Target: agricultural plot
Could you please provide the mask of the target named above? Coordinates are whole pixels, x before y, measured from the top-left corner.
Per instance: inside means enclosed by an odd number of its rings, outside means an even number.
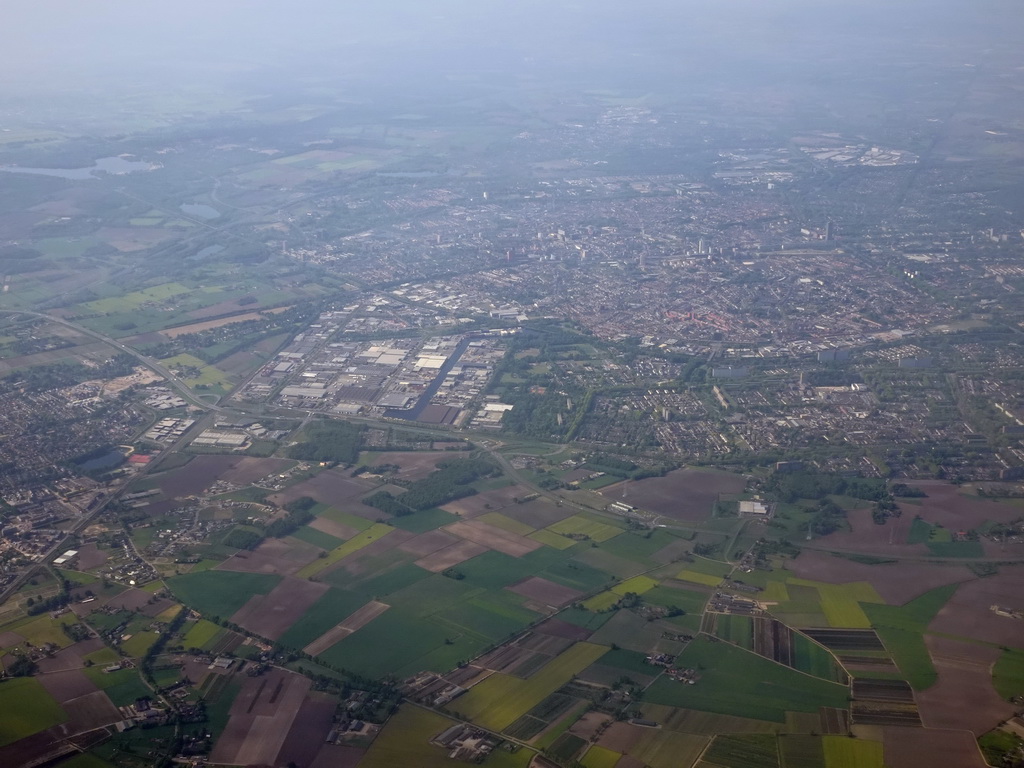
[[[420,768],[451,768],[452,762],[448,757],[446,749],[430,744],[431,739],[456,723],[434,712],[405,705],[391,719],[367,752],[360,764],[360,768],[393,768],[397,766],[416,766]]]
[[[207,616],[226,618],[234,614],[255,594],[265,595],[277,586],[283,577],[273,574],[249,573],[230,571],[205,571],[173,577],[167,580],[168,587],[184,604]]]
[[[37,679],[27,677],[11,679],[0,685],[0,710],[5,714],[0,720],[0,746],[6,745],[67,720],[67,714],[41,684]]]
[[[591,519],[583,515],[574,515],[547,527],[547,531],[572,538],[588,539],[600,543],[606,542],[622,533],[622,529],[608,524]]]
[[[618,753],[597,745],[592,745],[581,758],[580,761],[584,768],[615,768],[622,755]]]
[[[678,732],[670,730],[645,728],[639,735],[639,740],[628,749],[628,754],[652,768],[676,768],[683,765],[693,765],[710,741],[710,736]]]
[[[455,703],[458,710],[483,726],[499,731],[503,730],[539,704],[578,673],[597,660],[608,650],[604,647],[587,643],[578,643],[554,659],[527,680],[521,680],[497,673],[475,686]]]
[[[723,581],[722,577],[703,573],[688,568],[684,568],[674,576],[678,580],[710,587],[716,587]]]
[[[883,768],[884,764],[883,753],[883,746],[881,742],[869,741],[829,735],[822,737],[826,768]]]
[[[751,735],[726,736],[720,735],[715,737],[711,744],[702,756],[702,760],[717,765],[741,768],[779,768],[779,757],[776,737],[772,735],[751,734]]]
[[[821,737],[812,735],[792,734],[783,734],[778,737],[778,745],[782,768],[826,768],[824,749]]]
[[[849,689],[842,685],[812,678],[725,643],[715,643],[702,636],[689,643],[677,658],[676,666],[698,670],[698,679],[695,685],[685,685],[663,676],[647,691],[646,699],[650,702],[758,719],[784,722],[786,711],[813,712],[823,706],[845,708]]]
[[[923,635],[928,625],[957,590],[957,585],[948,585],[930,591],[902,606],[866,605],[865,610],[883,643],[896,664],[915,690],[922,690],[932,685],[937,678]]]
[[[377,523],[328,553],[326,557],[317,559],[305,566],[296,573],[296,578],[310,578],[352,554],[382,538],[395,530],[392,526],[381,523]]]

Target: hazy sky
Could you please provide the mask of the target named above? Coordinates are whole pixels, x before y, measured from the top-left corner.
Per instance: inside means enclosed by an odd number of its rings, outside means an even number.
[[[702,72],[714,67],[734,77],[753,76],[793,57],[805,68],[818,54],[828,66],[867,63],[879,47],[941,58],[979,51],[978,41],[1016,45],[1023,38],[1024,3],[1012,0],[623,0],[223,0],[6,0],[2,14],[5,43],[0,47],[0,90],[40,91],[81,89],[115,91],[153,84],[228,83],[241,73],[258,72],[263,76],[330,75],[386,81],[474,69],[545,72],[556,78],[560,71],[607,71],[644,65],[652,72],[686,73],[680,63],[693,62]]]

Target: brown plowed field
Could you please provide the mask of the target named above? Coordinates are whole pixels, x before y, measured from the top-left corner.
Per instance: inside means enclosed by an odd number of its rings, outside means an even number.
[[[381,602],[371,601],[359,609],[333,628],[306,646],[303,650],[312,656],[317,656],[341,640],[364,626],[387,610],[390,606]]]
[[[415,561],[415,565],[434,573],[438,573],[485,552],[489,549],[472,541],[461,540],[456,543],[441,549],[419,560]]]
[[[100,550],[95,543],[91,543],[81,545],[75,562],[77,570],[87,571],[102,565],[106,562],[108,557],[107,552]]]
[[[311,685],[310,681],[300,675],[289,673],[275,668],[262,676],[246,679],[241,691],[232,704],[228,724],[211,752],[210,762],[238,765],[275,765],[276,758],[297,716],[302,702]]]
[[[435,452],[388,452],[382,455],[377,459],[377,463],[398,465],[399,469],[395,476],[403,480],[413,481],[425,478],[435,470],[438,462],[452,459],[452,452],[442,451]]]
[[[275,765],[289,765],[306,766],[313,762],[331,729],[334,713],[338,702],[321,694],[312,693],[302,703],[295,721],[279,751]]]
[[[714,504],[722,493],[739,493],[745,488],[746,482],[742,476],[688,469],[681,469],[669,473],[663,477],[652,478],[626,483],[620,483],[605,490],[601,493],[611,501],[620,501],[643,510],[654,512],[671,519],[683,521],[703,521],[710,516]]]
[[[591,636],[592,632],[587,629],[556,618],[552,618],[545,621],[537,626],[534,631],[538,634],[544,634],[577,641],[585,641]]]
[[[64,671],[38,675],[38,680],[49,693],[61,704],[85,695],[97,691],[97,687],[84,673],[81,669]]]
[[[235,484],[247,486],[272,474],[280,473],[295,463],[286,459],[241,457],[226,471],[222,473],[221,479]]]
[[[602,735],[597,743],[601,746],[616,752],[625,753],[629,752],[640,742],[644,735],[649,733],[650,729],[624,722],[614,722]]]
[[[230,618],[233,622],[254,633],[271,640],[276,640],[316,602],[330,588],[325,584],[286,577],[270,592],[264,596],[254,596]]]
[[[457,537],[440,530],[432,530],[417,536],[399,545],[399,549],[410,554],[423,557],[460,541]]]
[[[539,548],[543,545],[533,540],[478,521],[471,520],[457,522],[444,527],[445,530],[462,538],[514,557],[520,557]]]
[[[569,507],[559,507],[545,499],[537,499],[532,501],[520,504],[513,504],[503,509],[501,513],[508,517],[536,529],[544,528],[569,517],[574,513]]]
[[[196,457],[185,466],[158,476],[159,487],[163,494],[169,498],[178,498],[201,493],[210,487],[219,477],[242,461],[242,457],[219,455],[202,455]]]
[[[560,607],[575,600],[584,594],[584,593],[547,580],[539,577],[532,577],[506,588],[510,591],[538,601],[552,607]]]
[[[887,768],[986,768],[986,764],[974,740],[969,733],[961,730],[912,729],[896,727],[883,728],[884,761]]]
[[[365,749],[340,745],[323,744],[309,768],[355,768],[366,753]]]
[[[324,517],[318,517],[308,525],[312,528],[344,540],[352,538],[359,533],[358,529],[337,522]]]
[[[889,604],[901,605],[936,587],[970,580],[977,577],[964,566],[943,566],[926,563],[907,562],[873,565],[859,563],[823,552],[804,550],[798,558],[787,563],[787,569],[800,578],[835,583],[866,581],[872,584],[882,598]]]
[[[69,735],[95,729],[115,723],[122,719],[121,714],[103,691],[95,691],[67,702],[62,705],[69,717],[68,723],[56,726],[54,730],[66,728]]]
[[[239,552],[217,566],[216,570],[225,570],[241,572],[278,574],[286,576],[291,576],[304,566],[317,558],[321,549],[311,544],[295,539],[279,539],[271,538],[266,540],[251,552]]]
[[[1008,522],[1021,516],[1021,511],[1019,507],[963,494],[957,486],[939,481],[914,481],[912,485],[920,487],[928,496],[920,500],[921,504],[903,504],[904,517],[920,514],[927,522],[940,525],[951,530],[976,528],[986,521]]]
[[[928,555],[929,551],[925,544],[905,544],[906,539],[912,525],[914,515],[905,513],[898,518],[891,518],[883,525],[874,524],[870,508],[848,510],[846,518],[852,530],[841,530],[820,538],[820,544],[840,550],[894,557]]]
[[[1014,647],[1024,646],[1024,628],[1019,620],[1000,616],[991,610],[992,605],[1019,607],[1024,569],[1020,566],[1004,566],[997,575],[962,584],[928,627],[930,631],[970,637],[992,643]]]
[[[323,575],[342,568],[349,573],[355,576],[363,575],[379,567],[376,557],[383,553],[391,551],[410,539],[415,538],[416,534],[400,529],[393,529],[380,538],[325,569],[320,573]]]
[[[925,640],[939,676],[937,684],[916,694],[922,720],[927,728],[971,730],[978,737],[1003,720],[1013,715],[1015,707],[1001,698],[991,684],[991,666],[1001,653],[999,648],[926,635]]]
[[[501,488],[480,493],[444,504],[441,508],[464,517],[471,517],[489,511],[495,511],[515,504],[512,498],[521,498],[530,494],[531,490],[524,486],[512,485]]]
[[[8,631],[4,632],[0,632],[0,648],[10,648],[21,644],[25,638],[21,635],[12,631]]]
[[[281,492],[268,496],[268,501],[282,506],[287,503],[303,496],[308,496],[320,502],[344,511],[372,520],[378,520],[382,515],[381,511],[360,503],[358,500],[375,489],[375,484],[369,481],[349,477],[338,470],[327,470],[310,479],[297,484]]]

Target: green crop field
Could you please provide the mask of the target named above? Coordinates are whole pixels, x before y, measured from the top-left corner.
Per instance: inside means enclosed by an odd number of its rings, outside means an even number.
[[[828,680],[845,684],[847,676],[829,651],[813,641],[808,637],[797,632],[792,632],[793,665],[797,670]]]
[[[883,746],[881,742],[868,741],[840,736],[823,736],[823,743],[826,768],[883,768]]]
[[[783,768],[826,768],[824,750],[821,737],[817,736],[798,734],[783,734],[778,737],[778,746]]]
[[[951,558],[979,558],[984,557],[985,553],[981,542],[977,541],[964,541],[934,542],[934,541],[927,544],[929,551],[934,555],[938,557]]]
[[[324,593],[278,640],[284,645],[301,649],[341,622],[369,601],[361,595],[333,588]]]
[[[692,765],[703,751],[710,740],[710,736],[678,732],[665,729],[644,729],[639,742],[631,748],[629,754],[652,768],[675,768]]]
[[[204,619],[199,619],[186,633],[182,641],[185,648],[198,648],[203,649],[220,634],[223,630],[217,625]]]
[[[488,551],[457,565],[456,570],[464,576],[465,584],[474,588],[481,588],[491,590],[506,587],[534,575],[534,571],[530,564],[520,559],[495,551]]]
[[[4,713],[0,720],[0,747],[30,735],[46,729],[67,719],[66,713],[50,695],[37,679],[23,677],[9,679],[0,684],[0,712]]]
[[[641,595],[659,585],[657,581],[646,576],[636,576],[625,581],[613,587],[611,591],[620,595],[624,595],[630,592]]]
[[[485,727],[501,731],[530,710],[588,666],[598,660],[608,649],[604,647],[586,643],[578,643],[547,664],[527,680],[521,680],[504,674],[494,674],[474,687],[457,701],[459,711]]]
[[[698,682],[692,686],[678,683],[666,677],[659,678],[644,697],[650,702],[784,723],[786,711],[815,711],[822,706],[845,708],[849,690],[844,686],[810,677],[733,646],[700,636],[687,646],[677,658],[677,666],[696,669],[699,675]]]
[[[140,660],[160,636],[152,631],[135,632],[131,638],[122,642],[120,646],[123,652],[132,657]]]
[[[723,581],[721,577],[703,573],[687,568],[676,574],[676,579],[706,586],[716,587]]]
[[[692,562],[686,564],[687,570],[712,576],[719,576],[724,578],[732,570],[732,566],[724,562],[702,557],[695,557]]]
[[[408,610],[395,606],[324,652],[318,658],[324,662],[348,669],[368,677],[405,676],[427,668],[442,672],[454,667],[458,661],[473,657],[489,644],[490,640],[479,634],[461,633],[456,629],[419,616]]]
[[[315,575],[329,566],[341,560],[345,557],[371,544],[394,530],[393,526],[377,523],[328,553],[326,557],[317,559],[306,565],[295,574],[297,578],[305,579]]]
[[[775,735],[761,734],[726,736],[720,735],[715,737],[712,743],[702,757],[702,760],[718,765],[734,768],[777,768],[779,764],[777,741]]]
[[[877,605],[873,604],[865,605],[864,609],[886,648],[901,671],[915,690],[923,690],[935,683],[937,676],[923,639],[923,634],[929,623],[955,592],[959,585],[953,584],[934,589],[901,606]]]
[[[658,564],[649,559],[651,555],[666,546],[679,540],[676,536],[663,530],[656,530],[639,533],[627,531],[625,535],[618,536],[602,545],[602,550],[625,559],[649,565]]]
[[[341,546],[344,542],[344,540],[310,527],[308,526],[302,526],[291,535],[296,539],[313,545],[325,551],[331,551]]]
[[[198,573],[190,573],[168,579],[166,584],[182,603],[207,616],[227,619],[243,606],[255,594],[267,594],[281,581],[282,577],[274,574],[262,574],[225,571],[203,571]]]
[[[528,535],[534,532],[535,528],[508,517],[498,512],[490,512],[478,517],[477,519],[500,529],[524,536]]]
[[[528,537],[549,547],[559,550],[565,550],[570,548],[579,543],[574,540],[558,534],[546,529],[542,529],[528,535]]]
[[[436,713],[419,708],[405,705],[393,716],[360,762],[361,768],[393,768],[397,766],[416,766],[420,768],[452,768],[447,749],[429,744],[431,739],[456,723]]]
[[[992,673],[994,687],[1001,697],[1008,699],[1014,696],[1024,695],[1024,651],[1007,649],[1003,651],[993,666]]]
[[[589,611],[596,612],[606,611],[619,602],[623,596],[610,590],[599,594],[582,602],[582,606]]]
[[[760,601],[782,603],[790,600],[790,598],[786,583],[778,580],[767,580],[764,590],[759,597]]]
[[[546,530],[559,534],[565,535],[574,534],[587,537],[591,540],[600,543],[607,541],[624,532],[620,528],[590,519],[582,515],[576,515],[548,526]]]
[[[753,620],[747,616],[723,614],[716,616],[716,628],[715,635],[724,640],[747,650],[753,650]]]
[[[615,768],[618,761],[622,756],[622,754],[596,745],[592,745],[579,761],[586,768]]]

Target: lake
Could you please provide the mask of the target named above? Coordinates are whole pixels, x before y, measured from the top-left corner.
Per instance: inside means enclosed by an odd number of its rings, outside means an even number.
[[[216,209],[208,205],[197,203],[187,203],[179,206],[179,209],[185,214],[207,220],[217,219],[221,215]]]
[[[0,171],[8,172],[51,176],[74,180],[82,180],[96,178],[102,173],[114,175],[121,175],[137,172],[153,170],[161,166],[145,161],[128,160],[122,157],[107,157],[96,160],[93,166],[84,168],[71,169],[59,168],[39,168],[15,166],[0,166]]]

